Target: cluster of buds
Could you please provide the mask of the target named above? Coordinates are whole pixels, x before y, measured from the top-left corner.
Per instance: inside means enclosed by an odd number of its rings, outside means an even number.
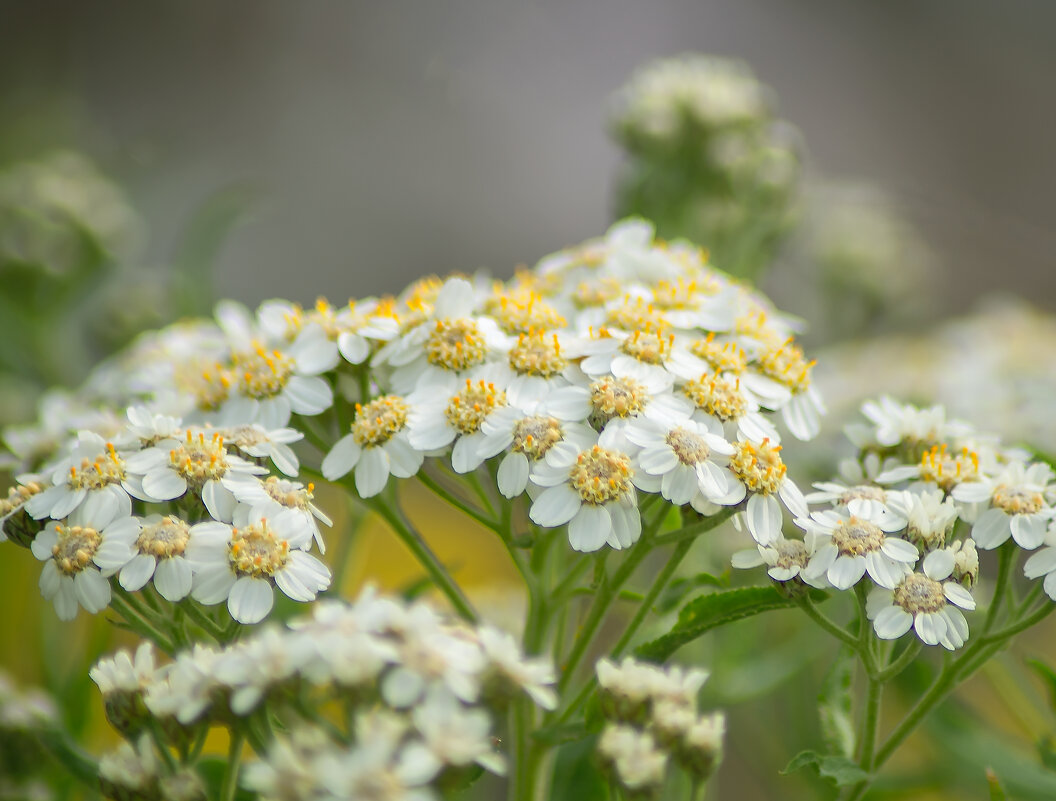
[[[618,665],[604,658],[596,665],[602,714],[606,722],[597,746],[600,758],[614,779],[635,798],[654,798],[661,790],[668,772],[668,762],[672,761],[686,771],[696,787],[708,780],[721,760],[725,723],[723,712],[700,714],[697,707],[697,696],[708,675],[705,671],[674,666],[663,668],[626,657]]]

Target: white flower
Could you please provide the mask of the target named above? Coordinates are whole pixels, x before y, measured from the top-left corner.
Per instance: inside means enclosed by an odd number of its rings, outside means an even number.
[[[230,707],[233,713],[240,716],[246,716],[255,708],[270,687],[280,685],[296,676],[315,655],[315,645],[307,633],[299,631],[289,631],[268,627],[252,638],[237,643],[226,651],[215,667],[214,676],[231,690]]]
[[[303,440],[304,434],[291,428],[281,428],[269,430],[257,424],[246,424],[227,428],[222,433],[228,445],[255,459],[269,458],[278,470],[287,476],[296,477],[299,467],[299,460],[289,444]]]
[[[762,415],[758,402],[752,393],[742,385],[739,376],[720,373],[701,373],[696,377],[686,379],[678,391],[692,402],[694,407],[693,416],[695,420],[707,424],[712,433],[754,441],[767,440],[776,444],[781,441],[775,426]]]
[[[198,719],[214,701],[213,691],[217,684],[215,670],[224,653],[217,649],[197,644],[190,650],[178,654],[174,661],[160,669],[156,675],[156,680],[147,687],[144,702],[148,709],[153,715],[163,718],[174,717],[179,723],[188,726]]]
[[[898,639],[912,627],[923,642],[929,645],[941,644],[946,649],[953,650],[962,646],[969,635],[967,623],[960,609],[973,610],[976,604],[968,590],[951,578],[955,562],[953,555],[944,549],[930,552],[924,559],[923,573],[911,572],[905,575],[893,589],[876,589],[868,598],[867,611],[878,637],[882,639]]]
[[[1019,546],[1027,550],[1033,550],[1042,544],[1048,523],[1056,512],[1046,501],[1046,495],[1050,488],[1053,476],[1052,469],[1044,463],[1035,463],[1028,467],[1020,463],[1012,463],[998,476],[991,481],[990,507],[977,518],[972,530],[972,536],[979,548],[994,549],[1004,543],[1011,536]]]
[[[103,510],[116,514],[120,510],[131,511],[130,495],[142,498],[142,491],[134,477],[129,475],[125,458],[119,454],[112,443],[105,441],[100,435],[82,430],[70,455],[57,465],[51,475],[52,486],[35,495],[25,503],[25,510],[35,519],[51,518],[58,520],[66,517],[86,501],[93,503],[93,515]]]
[[[161,439],[154,447],[135,454],[127,462],[129,471],[142,475],[142,483],[145,499],[156,502],[180,498],[189,490],[199,494],[211,516],[219,521],[230,521],[236,504],[235,496],[223,485],[223,480],[235,474],[256,475],[267,473],[266,469],[250,463],[227,452],[222,434],[206,429],[186,428],[182,438]]]
[[[153,794],[162,769],[161,763],[154,751],[151,738],[148,734],[143,734],[134,745],[123,741],[115,751],[109,752],[102,757],[99,764],[99,774],[102,781],[127,791]]]
[[[873,424],[872,428],[863,425],[849,426],[847,430],[848,437],[860,448],[866,448],[874,445],[889,448],[905,443],[931,445],[967,435],[971,432],[971,427],[963,421],[947,419],[945,407],[938,405],[923,409],[907,404],[901,404],[887,395],[877,400],[864,402],[861,412]]]
[[[133,693],[142,691],[156,679],[156,668],[153,644],[146,640],[140,644],[132,658],[126,650],[120,650],[111,658],[102,659],[90,670],[89,675],[104,696],[116,692]]]
[[[332,520],[314,504],[314,484],[310,483],[306,486],[298,482],[271,476],[262,481],[254,476],[236,475],[224,480],[224,486],[230,490],[238,502],[232,521],[236,526],[247,525],[251,519],[265,518],[287,509],[292,510],[300,514],[311,529],[316,543],[321,553],[325,553],[325,548],[318,522],[332,527]]]
[[[605,446],[609,444],[604,435],[598,442],[587,447],[568,442],[556,444],[534,468],[530,480],[544,489],[534,500],[528,515],[536,524],[546,527],[556,527],[567,523],[570,546],[575,550],[585,552],[596,551],[606,544],[615,549],[628,548],[637,541],[642,530],[633,480],[635,475],[630,456]]]
[[[425,750],[416,756],[424,763],[431,759],[435,760],[437,773],[443,765],[462,766],[476,763],[493,773],[501,775],[505,774],[505,761],[501,754],[495,753],[490,735],[491,722],[487,713],[481,708],[468,709],[449,692],[435,685],[427,694],[424,700],[416,705],[412,713],[414,724],[424,740]]]
[[[549,710],[556,709],[558,698],[552,686],[556,680],[553,666],[547,658],[530,658],[526,657],[512,635],[489,626],[483,626],[478,633],[481,648],[495,671],[515,686],[524,690],[539,707]]]
[[[514,498],[525,492],[532,467],[560,442],[567,441],[583,446],[594,441],[596,433],[583,423],[563,420],[557,414],[540,412],[529,414],[514,406],[506,406],[496,410],[481,423],[481,431],[484,435],[477,448],[477,456],[485,460],[509,449],[499,464],[496,478],[499,491],[507,498]]]
[[[958,517],[959,511],[953,498],[945,496],[941,489],[921,489],[915,492],[907,491],[895,491],[888,493],[889,509],[907,520],[907,536],[911,541],[919,543],[927,550],[931,550],[944,544]]]
[[[1029,557],[1024,564],[1024,575],[1031,580],[1044,576],[1043,589],[1050,598],[1056,600],[1056,526],[1050,525],[1044,539],[1045,546]]]
[[[118,571],[119,582],[126,591],[133,592],[140,590],[153,578],[155,588],[167,601],[176,602],[189,595],[192,583],[192,567],[185,554],[190,538],[190,526],[178,517],[172,516],[151,515],[141,520],[134,518],[136,526],[127,526],[118,534],[109,536],[100,547],[96,562],[106,569]]]
[[[476,382],[466,379],[464,389],[449,397],[446,404],[436,403],[438,392],[434,389],[423,390],[410,398],[413,408],[408,423],[409,432],[408,441],[415,449],[425,452],[434,452],[454,443],[451,455],[452,468],[459,473],[467,473],[479,466],[484,459],[479,450],[486,436],[481,428],[490,415],[507,405],[506,394],[491,383],[480,380]]]
[[[128,532],[138,530],[138,522],[125,511],[86,503],[78,508],[64,521],[53,521],[34,538],[31,547],[34,556],[45,563],[40,578],[40,588],[44,598],[54,601],[58,617],[62,620],[71,620],[76,616],[78,604],[94,614],[107,607],[111,598],[111,587],[106,577],[116,570],[110,562],[104,573],[96,560],[100,558],[101,548],[109,537],[124,537]]]
[[[574,380],[581,380],[581,370],[569,360],[576,353],[570,353],[567,334],[563,331],[557,332],[532,331],[531,333],[522,333],[505,355],[505,363],[489,365],[488,379],[504,390],[511,405],[527,409],[544,402],[551,392],[570,385]]]
[[[219,522],[200,523],[191,528],[191,539],[185,552],[194,570],[192,596],[199,602],[209,605],[225,601],[232,618],[244,624],[257,623],[269,614],[274,601],[273,585],[294,601],[309,602],[330,583],[330,572],[322,562],[301,550],[311,541],[311,531],[300,514],[288,509],[271,518],[252,521],[250,525],[236,529]]]
[[[640,731],[630,726],[610,723],[606,725],[598,741],[597,750],[602,759],[612,766],[621,784],[631,790],[645,790],[659,787],[663,784],[667,768],[667,754],[659,748],[652,735],[645,731]]]
[[[819,588],[828,586],[823,576],[804,575],[807,567],[816,554],[819,542],[817,538],[811,538],[809,543],[803,540],[789,539],[780,536],[768,545],[757,545],[752,549],[737,552],[732,555],[731,562],[734,568],[745,569],[768,565],[767,575],[775,581],[784,582],[800,577],[804,582]]]
[[[808,533],[808,537],[817,537],[816,552],[803,576],[805,580],[814,580],[825,575],[831,584],[838,589],[845,590],[857,583],[866,572],[881,587],[892,590],[917,561],[919,555],[916,547],[907,541],[887,535],[905,528],[906,522],[904,518],[870,507],[868,515],[859,516],[828,510],[813,513],[809,520],[796,520]]]
[[[714,503],[721,503],[730,493],[730,489],[737,479],[723,466],[735,449],[726,440],[711,433],[706,426],[691,420],[665,424],[643,419],[629,422],[624,431],[627,440],[643,449],[636,455],[636,468],[646,475],[638,475],[637,485],[645,490],[648,475],[656,480],[652,489],[675,505],[684,505],[701,496]]]
[[[752,493],[747,502],[745,518],[749,530],[756,542],[767,546],[781,535],[782,515],[778,497],[795,517],[806,517],[810,512],[799,488],[786,476],[787,468],[780,456],[781,447],[765,439],[758,443],[744,440],[735,443],[735,451],[729,462],[729,470],[737,480],[730,487],[729,495],[720,501],[725,505],[732,505],[740,502],[748,492]]]
[[[356,488],[361,497],[371,497],[381,492],[386,485],[390,474],[404,479],[416,474],[424,459],[423,452],[412,446],[409,440],[408,421],[412,406],[398,395],[384,395],[357,407],[351,433],[341,438],[323,460],[321,468],[323,474],[328,480],[335,481],[354,469]]]

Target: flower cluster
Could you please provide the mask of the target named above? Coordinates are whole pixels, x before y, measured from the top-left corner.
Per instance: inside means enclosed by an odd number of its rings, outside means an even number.
[[[148,741],[138,739],[153,717],[173,746],[204,738],[211,726],[227,726],[238,732],[255,732],[252,723],[264,711],[282,722],[282,731],[253,746],[265,750],[267,759],[249,766],[243,783],[267,800],[372,798],[378,787],[388,787],[395,797],[435,798],[432,788],[454,784],[478,767],[503,774],[506,760],[495,748],[490,710],[504,710],[523,693],[543,709],[555,707],[553,667],[544,660],[525,657],[510,635],[488,627],[471,628],[448,620],[423,603],[409,604],[366,590],[351,606],[336,602],[317,603],[312,616],[283,628],[271,627],[222,648],[197,647],[158,667],[151,645],[144,643],[133,657],[124,651],[97,664],[90,674],[104,696],[108,719],[129,740],[112,760],[122,766],[107,773],[108,780],[136,790],[176,781]],[[345,730],[316,716],[330,702],[345,710]]]
[[[6,531],[16,532],[44,564],[39,587],[46,598],[53,600],[60,619],[72,619],[80,606],[95,614],[110,605],[114,579],[124,592],[136,592],[150,585],[167,601],[177,602],[189,595],[206,606],[225,602],[234,620],[253,624],[264,618],[272,608],[275,587],[295,601],[309,601],[329,585],[329,569],[308,551],[314,542],[323,547],[318,523],[331,521],[312,503],[314,488],[269,472],[266,462],[294,476],[299,464],[288,444],[303,436],[291,429],[266,429],[256,423],[227,428],[185,423],[178,418],[148,412],[144,407],[129,407],[125,424],[108,439],[86,430],[32,474],[25,474],[0,507]]]
[[[878,637],[893,640],[913,629],[924,643],[954,649],[963,646],[970,632],[963,612],[976,608],[971,591],[979,576],[978,551],[1006,547],[1036,552],[1023,565],[1027,578],[1045,577],[1044,590],[1056,599],[1056,539],[1053,470],[1047,463],[1029,461],[1022,451],[1002,447],[997,439],[980,434],[963,421],[948,418],[943,407],[917,408],[885,397],[862,406],[868,423],[850,427],[847,434],[859,448],[858,459],[845,465],[843,480],[818,483],[806,501],[823,507],[795,521],[805,532],[804,539],[780,539],[733,557],[737,568],[767,564],[770,577],[779,582],[795,580],[818,587],[848,590],[867,577],[873,587],[868,600],[868,613]]]
[[[457,475],[489,465],[498,491],[509,500],[528,493],[531,520],[541,527],[567,526],[574,549],[627,548],[641,535],[638,493],[654,493],[706,515],[747,500],[748,526],[762,543],[774,539],[780,527],[780,500],[797,515],[806,510],[780,456],[782,429],[803,440],[816,436],[823,405],[811,382],[812,363],[794,342],[793,327],[759,295],[711,267],[699,248],[655,240],[650,224],[633,220],[615,225],[605,237],[546,257],[507,283],[457,277],[419,281],[396,298],[358,300],[338,309],[322,301],[309,311],[283,301],[268,301],[253,314],[231,302],[218,306],[216,324],[178,325],[146,337],[90,378],[87,395],[111,410],[133,405],[126,421],[95,415],[95,427],[62,432],[63,419],[82,420],[67,403],[51,402],[37,426],[7,435],[28,475],[11,500],[12,510],[33,483],[43,489],[23,507],[33,518],[56,520],[34,549],[50,563],[45,591],[71,616],[76,599],[93,611],[106,604],[105,576],[120,571],[128,589],[141,586],[157,568],[167,599],[187,594],[187,570],[176,579],[170,564],[130,546],[145,530],[186,545],[195,597],[207,604],[227,600],[236,620],[255,620],[267,612],[270,585],[301,601],[326,586],[323,568],[305,552],[315,528],[309,490],[278,477],[263,478],[266,460],[291,477],[300,467],[290,444],[307,435],[321,456],[320,474],[330,481],[351,481],[361,498],[377,496],[395,479],[416,476],[428,459],[446,459]],[[191,495],[200,501],[208,515],[165,523]],[[161,519],[130,518],[129,499],[157,505]],[[293,510],[280,515],[273,501]]]
[[[697,696],[708,675],[706,671],[674,667],[661,668],[626,657],[618,665],[606,659],[599,661],[596,667],[603,716],[607,722],[598,742],[598,754],[616,781],[636,798],[653,798],[661,788],[668,772],[669,758],[688,772],[696,783],[705,782],[721,760],[726,718],[721,712],[699,715],[697,708]]]

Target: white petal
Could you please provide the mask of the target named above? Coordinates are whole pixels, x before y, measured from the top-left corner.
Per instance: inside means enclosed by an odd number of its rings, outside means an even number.
[[[154,577],[154,586],[162,597],[171,602],[177,602],[188,595],[191,590],[193,578],[191,566],[187,560],[182,558],[169,558],[162,561],[157,567]]]
[[[947,627],[946,620],[937,614],[929,613],[917,613],[914,623],[914,626],[920,638],[925,644],[932,645],[937,645],[941,639],[945,636]]]
[[[941,581],[949,577],[953,572],[956,561],[953,553],[945,549],[940,549],[929,552],[925,557],[923,561],[923,569],[926,576],[936,581]]]
[[[530,510],[529,516],[536,524],[546,527],[556,527],[568,522],[575,516],[582,504],[581,496],[567,484],[566,483],[545,489],[536,499]]]
[[[293,411],[303,415],[317,415],[329,408],[333,403],[333,394],[330,386],[325,379],[317,377],[293,376],[289,380],[285,389],[285,394],[289,400],[290,406]],[[288,419],[277,425],[266,426],[270,428],[278,428],[287,424]]]
[[[1056,568],[1056,547],[1051,546],[1042,549],[1028,558],[1024,565],[1024,575],[1028,578],[1032,579],[1053,572]]]
[[[827,577],[835,588],[845,590],[855,585],[864,575],[867,567],[866,560],[862,555],[854,557],[840,554],[827,571]]]
[[[962,608],[970,611],[976,609],[976,603],[970,592],[964,586],[952,581],[943,582],[943,589],[945,597],[952,603]]]
[[[1046,531],[1046,521],[1039,515],[1026,515],[1020,514],[1012,516],[1010,525],[1012,536],[1018,545],[1026,550],[1033,550],[1042,544]]]
[[[879,638],[887,640],[897,639],[905,634],[913,626],[913,617],[899,606],[888,606],[878,613],[874,621],[874,629]]]
[[[748,500],[746,510],[746,521],[750,532],[756,541],[762,545],[768,545],[778,539],[781,533],[782,516],[780,506],[774,496],[754,494]]]
[[[982,513],[976,521],[973,527],[971,536],[979,548],[989,550],[997,547],[1006,541],[1011,534],[1010,518],[1002,511],[998,509],[991,509]]]
[[[135,592],[141,589],[150,579],[154,573],[156,566],[156,558],[146,554],[138,554],[121,569],[119,577],[119,582],[124,589],[130,592]]]
[[[228,601],[228,608],[232,618],[244,624],[254,624],[262,620],[270,612],[274,602],[274,594],[271,586],[267,581],[247,576],[243,576],[236,581],[231,589]]]
[[[612,530],[612,520],[605,506],[583,503],[579,511],[571,520],[568,527],[569,543],[574,550],[582,552],[592,552],[597,550],[605,544]]]
[[[389,468],[392,475],[398,478],[408,478],[416,474],[424,461],[424,455],[419,451],[411,447],[405,436],[401,434],[397,434],[386,443],[382,447],[389,456]]]
[[[889,557],[894,560],[914,565],[919,557],[919,553],[917,549],[913,544],[898,538],[886,537],[881,545],[881,550]]]
[[[346,475],[357,463],[363,450],[355,441],[354,434],[348,434],[338,441],[324,459],[321,466],[321,471],[327,480],[334,481]]]
[[[74,578],[73,585],[78,600],[83,607],[92,614],[97,613],[109,605],[111,598],[111,589],[109,581],[102,576],[98,571],[91,569],[86,569],[77,574]]]
[[[680,506],[689,502],[700,490],[697,473],[694,469],[686,465],[678,464],[675,469],[667,473],[663,477],[661,488],[662,495],[672,503]]]
[[[215,520],[223,522],[230,522],[237,504],[235,497],[220,481],[210,479],[204,485],[202,491],[202,499],[207,510]]]
[[[144,490],[154,499],[159,501],[175,499],[183,495],[187,489],[186,480],[174,471],[167,468],[153,471],[144,476],[143,483]]]
[[[528,481],[530,465],[526,455],[518,452],[511,452],[504,457],[500,464],[497,474],[497,485],[504,497],[511,499],[516,497],[523,493]]]
[[[363,498],[373,497],[383,490],[388,480],[390,474],[388,454],[381,447],[372,447],[364,449],[358,463],[355,468],[355,483],[357,491]]]

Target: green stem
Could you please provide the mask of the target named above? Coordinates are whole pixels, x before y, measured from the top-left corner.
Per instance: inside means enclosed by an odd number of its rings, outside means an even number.
[[[990,631],[996,622],[999,611],[1005,601],[1005,587],[1009,581],[1011,570],[1016,560],[1015,543],[1008,541],[999,549],[999,560],[998,573],[992,598],[985,620],[982,632],[984,636]]]
[[[365,503],[385,520],[426,571],[460,616],[468,622],[475,623],[478,617],[462,590],[454,580],[418,531],[411,525],[402,512],[391,508],[390,504],[379,498],[365,499]]]
[[[740,509],[740,505],[725,508],[714,515],[705,518],[693,524],[681,528],[675,531],[666,533],[653,538],[653,545],[659,546],[689,538],[694,538],[715,528],[725,522]]]
[[[56,760],[67,773],[97,793],[99,789],[98,764],[91,756],[81,750],[79,746],[70,740],[69,736],[65,731],[55,728],[48,728],[37,732],[38,739],[45,749],[54,756]]]
[[[860,639],[852,635],[825,615],[818,609],[809,595],[805,595],[797,602],[801,609],[816,623],[827,632],[849,646],[857,652],[860,650]]]
[[[115,587],[112,595],[110,604],[124,619],[128,626],[145,638],[151,641],[163,651],[170,655],[174,653],[174,646],[171,640],[157,628],[149,618],[143,616],[129,600],[128,593],[119,587]]]
[[[611,652],[611,659],[619,658],[636,633],[640,626],[651,611],[657,598],[666,586],[694,543],[695,539],[682,539],[676,546],[668,558],[667,562],[642,600],[637,611]]]
[[[918,638],[914,637],[912,641],[903,650],[896,659],[884,668],[876,672],[873,677],[877,681],[882,682],[886,682],[894,678],[902,672],[914,660],[921,650],[922,644]]]
[[[233,801],[237,790],[237,781],[244,737],[243,733],[237,729],[232,729],[230,733],[230,742],[227,763],[219,797],[220,801]]]
[[[191,619],[217,642],[222,644],[226,641],[225,632],[216,622],[203,612],[196,601],[190,598],[187,598],[181,601],[181,606]]]
[[[480,510],[459,498],[454,494],[448,491],[426,473],[424,469],[417,474],[418,480],[435,495],[484,526],[494,531],[498,528],[497,523]]]

